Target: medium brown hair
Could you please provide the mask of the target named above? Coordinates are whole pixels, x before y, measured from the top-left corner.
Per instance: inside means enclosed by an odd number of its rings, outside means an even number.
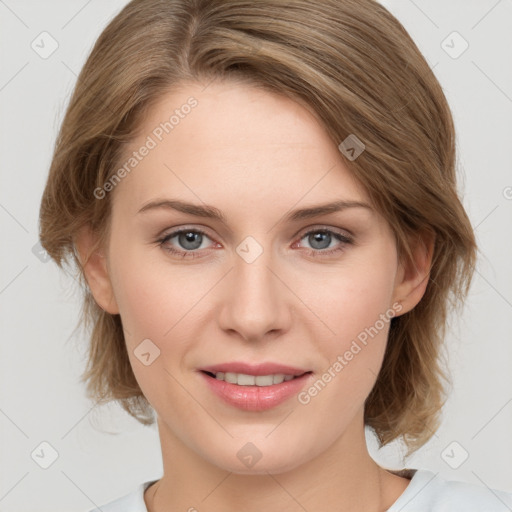
[[[118,400],[125,410],[144,424],[155,422],[153,412],[136,381],[127,354],[120,316],[107,313],[95,303],[87,285],[74,242],[78,229],[88,224],[98,235],[99,244],[107,241],[111,206],[110,193],[103,199],[96,198],[93,190],[103,186],[116,171],[122,153],[137,133],[148,110],[172,89],[191,82],[207,84],[214,79],[242,81],[291,98],[306,106],[323,124],[336,146],[353,133],[366,147],[356,160],[346,159],[346,165],[367,192],[374,206],[388,221],[395,235],[399,257],[403,262],[412,258],[412,244],[425,232],[436,236],[428,286],[422,299],[411,311],[391,320],[388,342],[381,370],[365,405],[364,422],[375,431],[381,446],[402,437],[411,453],[425,443],[439,426],[441,408],[446,400],[445,383],[450,383],[441,352],[449,312],[462,304],[471,283],[477,251],[473,230],[457,193],[455,135],[451,113],[442,89],[424,57],[399,21],[374,0],[135,0],[126,5],[101,33],[79,76],[58,136],[40,211],[40,239],[44,248],[60,267],[72,256],[85,292],[81,320],[90,330],[89,362],[83,376],[89,396],[103,401]]]

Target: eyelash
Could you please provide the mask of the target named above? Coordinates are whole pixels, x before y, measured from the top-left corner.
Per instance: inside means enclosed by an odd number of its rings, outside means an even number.
[[[299,240],[301,240],[309,235],[319,233],[331,235],[341,243],[339,246],[333,249],[309,249],[308,251],[311,257],[320,257],[330,256],[345,250],[345,245],[354,244],[353,239],[335,231],[325,228],[317,228],[308,231],[301,236]],[[196,256],[197,250],[191,250],[187,251],[183,250],[178,250],[166,244],[167,242],[178,235],[191,232],[196,234],[200,234],[211,239],[211,237],[203,230],[196,228],[184,228],[172,232],[155,241],[162,249],[181,258],[186,258],[193,259],[201,256]]]

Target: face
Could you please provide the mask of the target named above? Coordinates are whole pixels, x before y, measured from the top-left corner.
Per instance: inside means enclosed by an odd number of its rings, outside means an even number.
[[[247,85],[218,83],[207,86],[192,84],[166,95],[145,119],[140,135],[126,154],[152,146],[110,194],[113,202],[110,238],[106,256],[112,298],[107,305],[111,312],[121,314],[129,357],[141,389],[157,413],[160,426],[174,442],[181,443],[215,466],[237,473],[284,472],[314,458],[351,432],[362,430],[363,403],[373,387],[383,359],[390,319],[398,314],[397,301],[405,294],[392,229],[370,205],[368,196],[352,176],[339,151],[314,116],[295,101]],[[200,369],[232,362],[283,364],[308,373],[301,378],[264,388],[214,381]],[[353,205],[314,216],[293,213],[342,200]],[[222,218],[195,215],[192,207],[173,209],[170,201],[186,203],[222,214]],[[256,467],[250,467],[240,454],[241,448],[262,456]],[[181,114],[168,134],[160,127],[177,108]],[[191,96],[196,99],[193,108],[183,108]],[[230,401],[218,395],[223,387],[230,396]],[[94,297],[108,307],[99,291]]]

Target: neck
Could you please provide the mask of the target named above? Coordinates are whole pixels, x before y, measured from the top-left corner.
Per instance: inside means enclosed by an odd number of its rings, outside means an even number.
[[[361,416],[344,434],[319,455],[284,472],[272,473],[265,471],[255,474],[239,474],[219,468],[183,444],[159,419],[158,423],[163,456],[164,476],[147,490],[144,497],[149,512],[162,512],[172,510],[208,510],[214,512],[234,512],[241,509],[247,512],[260,512],[264,510],[287,512],[334,510],[341,512],[353,512],[362,510],[380,512],[387,510],[404,490],[409,481],[394,475],[378,466],[368,453]]]

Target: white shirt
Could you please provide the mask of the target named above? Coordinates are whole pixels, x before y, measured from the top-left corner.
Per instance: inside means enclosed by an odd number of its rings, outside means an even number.
[[[512,493],[497,490],[474,484],[444,479],[431,471],[422,469],[406,469],[399,471],[389,471],[411,479],[410,483],[387,512],[512,512]],[[88,512],[147,512],[144,500],[144,492],[155,480],[140,484],[133,492],[99,507]]]

